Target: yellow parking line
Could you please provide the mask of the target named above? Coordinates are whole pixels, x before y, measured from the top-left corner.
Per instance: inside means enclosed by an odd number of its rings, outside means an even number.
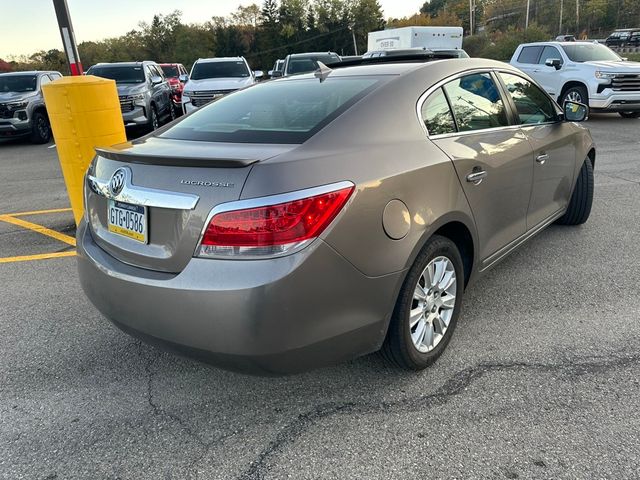
[[[56,213],[69,212],[73,210],[70,208],[57,208],[59,209],[54,209],[42,210],[22,212],[6,214],[4,215],[14,217],[23,216],[36,215]]]
[[[43,226],[7,215],[0,215],[0,221],[16,225],[25,228],[61,241],[72,246],[76,246],[75,238],[72,237],[53,230]]]
[[[72,250],[72,251],[59,252],[49,253],[30,255],[9,257],[0,257],[0,263],[6,263],[28,261],[35,260],[50,259],[55,258],[76,256],[76,252]]]

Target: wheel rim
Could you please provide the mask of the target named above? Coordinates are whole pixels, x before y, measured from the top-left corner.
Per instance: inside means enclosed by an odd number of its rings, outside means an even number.
[[[582,103],[582,98],[579,92],[575,90],[571,90],[573,91],[568,92],[565,98],[566,101],[570,101],[580,103]]]
[[[48,138],[49,133],[49,129],[47,123],[44,118],[40,116],[37,120],[37,128],[39,135],[40,133],[41,138]]]
[[[457,279],[453,263],[447,257],[439,256],[429,262],[421,274],[415,287],[409,317],[411,339],[415,347],[419,352],[424,353],[431,351],[441,342],[448,329],[455,307],[457,287]]]
[[[158,128],[158,119],[155,110],[152,110],[152,127],[154,130]]]
[[[175,108],[174,108],[172,104],[170,107],[170,117],[172,121],[175,120],[176,116]]]

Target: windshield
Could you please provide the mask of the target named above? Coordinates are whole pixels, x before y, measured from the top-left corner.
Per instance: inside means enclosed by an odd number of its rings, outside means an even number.
[[[329,78],[321,83],[315,78],[290,81],[279,81],[263,83],[220,98],[190,115],[160,135],[164,138],[216,142],[253,143],[272,143],[295,144],[304,142],[374,88],[382,79],[373,77]]]
[[[237,61],[204,62],[196,63],[193,68],[192,73],[190,78],[194,80],[213,78],[238,78],[249,77],[250,73],[244,61],[241,60]]]
[[[178,77],[179,75],[178,70],[176,66],[161,66],[161,68],[164,73],[166,77]]]
[[[289,75],[312,72],[318,69],[318,65],[317,62],[319,61],[327,65],[331,63],[339,62],[340,58],[335,54],[321,54],[319,55],[313,55],[297,57],[291,57],[288,63],[286,73]]]
[[[108,79],[115,80],[117,84],[141,83],[145,82],[145,78],[143,70],[141,66],[94,66],[89,69],[88,74]]]
[[[6,76],[0,76],[0,92],[28,92],[36,90],[37,80],[35,75],[8,75]]]
[[[621,61],[621,58],[615,53],[604,45],[592,43],[594,44],[586,44],[564,45],[562,47],[569,59],[575,62],[600,61]]]

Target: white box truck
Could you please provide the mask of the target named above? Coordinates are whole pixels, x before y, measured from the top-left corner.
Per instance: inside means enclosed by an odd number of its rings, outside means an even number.
[[[454,49],[462,49],[463,27],[445,27],[415,26],[413,27],[404,27],[371,32],[368,33],[368,52],[375,51],[421,47],[433,50]]]

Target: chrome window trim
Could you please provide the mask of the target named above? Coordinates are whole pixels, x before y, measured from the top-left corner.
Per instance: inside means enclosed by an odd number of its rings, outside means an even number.
[[[201,256],[201,244],[205,233],[213,217],[217,214],[231,211],[275,205],[290,202],[339,190],[356,186],[352,181],[342,181],[333,183],[285,193],[227,202],[215,206],[208,214],[200,234],[193,256],[200,258],[225,259],[228,260],[256,260],[286,256],[298,252],[317,239],[315,238],[296,243],[286,244],[290,248],[283,252],[264,255],[239,254],[234,256],[228,255],[213,255]],[[328,227],[335,222],[335,218]]]
[[[109,188],[110,177],[107,181],[99,179],[93,175],[87,174],[87,183],[93,192],[106,198],[117,201],[150,207],[184,210],[193,210],[196,206],[200,197],[197,195],[150,188],[138,186],[132,184],[132,175],[131,170],[127,167],[120,167],[125,173],[124,188],[116,195],[112,194]]]

